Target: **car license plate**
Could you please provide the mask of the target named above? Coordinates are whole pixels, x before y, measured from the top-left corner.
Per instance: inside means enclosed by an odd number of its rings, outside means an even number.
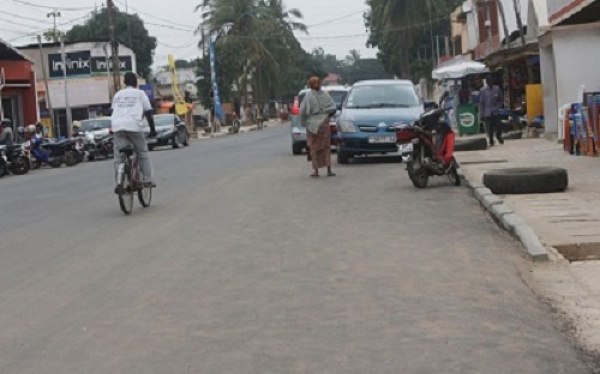
[[[390,135],[386,136],[372,136],[368,138],[368,142],[371,143],[396,143],[396,136],[394,135]]]
[[[412,143],[408,143],[406,144],[402,144],[398,146],[398,153],[401,154],[411,153],[413,150],[413,145]]]

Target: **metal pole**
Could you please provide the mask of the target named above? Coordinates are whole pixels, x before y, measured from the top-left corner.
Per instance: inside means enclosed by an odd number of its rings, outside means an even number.
[[[487,53],[488,55],[492,53],[492,26],[491,21],[490,2],[493,0],[485,0],[486,12],[486,19],[485,24],[487,31]]]
[[[439,36],[436,35],[436,52],[437,60],[436,67],[439,63],[440,58],[439,43]]]
[[[69,101],[68,89],[67,74],[67,62],[64,41],[64,37],[61,36],[60,39],[61,48],[61,52],[63,67],[64,90],[65,98],[66,119],[67,131],[67,137],[70,138],[71,136],[71,131],[72,115],[70,106]],[[60,138],[60,126],[58,129],[58,135]]]
[[[46,93],[46,102],[50,117],[52,129],[55,125],[53,107],[51,101],[49,89],[47,73],[44,55],[43,56],[42,36],[38,34],[37,38],[40,52],[40,58],[42,70],[42,75],[44,82]]]
[[[113,16],[114,6],[113,0],[107,0],[107,7],[109,27],[109,37],[111,45],[112,59],[112,66],[114,86],[114,92],[120,91],[120,64],[118,52],[118,43],[115,37],[115,29]]]
[[[103,49],[105,54],[106,62],[106,71],[107,75],[106,77],[108,90],[109,98],[109,102],[113,103],[112,102],[113,95],[113,91],[111,90],[110,79],[109,57],[107,45],[106,43],[103,47]]]
[[[434,59],[434,52],[433,31],[433,26],[431,8],[431,0],[427,0],[427,4],[429,20],[430,31],[431,51],[432,60],[433,64],[433,68],[434,68],[438,65]]]

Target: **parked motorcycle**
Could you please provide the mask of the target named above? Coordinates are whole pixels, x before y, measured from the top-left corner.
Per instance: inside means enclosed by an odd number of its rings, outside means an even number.
[[[114,157],[114,146],[113,135],[109,134],[102,138],[95,138],[96,146],[96,150],[95,152],[96,156],[101,156],[106,158],[110,158]]]
[[[413,185],[418,188],[426,188],[430,176],[446,176],[454,185],[459,186],[461,181],[458,171],[459,166],[453,155],[455,135],[450,126],[444,120],[444,109],[434,109],[424,114],[413,124],[399,123],[395,126],[399,150],[407,164],[406,170]]]
[[[88,161],[94,161],[96,157],[96,153],[97,147],[95,139],[93,133],[81,133],[73,137],[73,140],[76,141],[75,146],[77,153],[77,157],[79,162],[83,162],[83,160],[87,158]]]
[[[516,132],[520,132],[524,128],[528,127],[528,120],[527,113],[526,104],[527,103],[523,102],[520,107],[513,109],[501,109],[499,114],[503,132],[507,133]]]
[[[0,176],[10,173],[17,175],[23,175],[29,172],[30,168],[30,164],[22,145],[18,145],[6,146],[0,146],[0,156],[2,165],[0,165]]]
[[[35,139],[33,147],[31,149],[31,153],[35,160],[35,168],[40,168],[44,165],[49,165],[54,168],[60,167],[64,163],[70,167],[77,165],[79,163],[78,158],[78,152],[75,148],[75,142],[71,139],[66,139],[50,142],[45,142],[40,139]]]

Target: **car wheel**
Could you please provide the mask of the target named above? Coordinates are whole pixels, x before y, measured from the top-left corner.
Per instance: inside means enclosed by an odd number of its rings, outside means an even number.
[[[153,151],[154,149],[154,145],[148,145],[148,149],[149,151]]]
[[[189,135],[187,131],[185,131],[185,135],[184,140],[182,144],[184,145],[182,146],[188,147],[189,145],[189,139],[190,139]]]
[[[352,155],[348,153],[340,150],[338,150],[337,155],[337,163],[340,164],[348,164],[350,160],[351,156]]]
[[[179,134],[178,134],[174,136],[173,135],[172,141],[172,145],[173,149],[177,149],[180,148],[179,138]]]
[[[563,192],[568,186],[568,174],[566,169],[549,167],[547,168],[516,168],[493,170],[483,175],[483,184],[495,194],[518,194],[541,193]]]
[[[302,145],[297,143],[293,143],[295,144],[292,144],[292,151],[293,155],[300,155],[302,153],[302,149],[303,149]]]

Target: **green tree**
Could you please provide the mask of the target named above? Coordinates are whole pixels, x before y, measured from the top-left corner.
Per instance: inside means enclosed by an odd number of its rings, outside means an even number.
[[[157,44],[156,38],[150,36],[141,18],[136,14],[132,15],[121,12],[115,8],[114,16],[115,32],[119,42],[128,46],[135,52],[137,62],[138,72],[142,77],[149,78],[151,71],[151,66],[153,62],[153,52],[156,48]],[[72,29],[67,32],[67,39],[72,42],[91,40],[109,40],[108,27],[108,16],[106,7],[100,10],[93,11],[90,18],[82,25],[75,25]],[[130,40],[132,45],[128,44]]]
[[[297,31],[306,31],[306,26],[299,21],[303,15],[296,9],[286,9],[282,0],[205,0],[195,8],[201,11],[202,23],[199,28],[204,31],[202,37],[215,36],[217,48],[217,65],[226,64],[231,68],[222,73],[229,75],[223,82],[233,82],[239,89],[245,103],[249,100],[248,86],[252,87],[254,101],[265,101],[270,98],[279,98],[298,88],[290,85],[297,85],[308,77],[299,77],[309,74],[308,70],[314,70],[313,62],[302,49],[293,32]],[[206,43],[201,39],[201,45]]]
[[[460,4],[462,0],[367,0],[368,10],[365,16],[365,23],[370,33],[368,44],[379,49],[378,57],[383,64],[386,70],[394,73],[401,78],[416,79],[416,73],[422,74],[424,69],[429,71],[433,68],[432,63],[428,63],[421,53],[423,44],[431,48],[432,43],[430,35],[450,35],[449,16],[450,12]]]

